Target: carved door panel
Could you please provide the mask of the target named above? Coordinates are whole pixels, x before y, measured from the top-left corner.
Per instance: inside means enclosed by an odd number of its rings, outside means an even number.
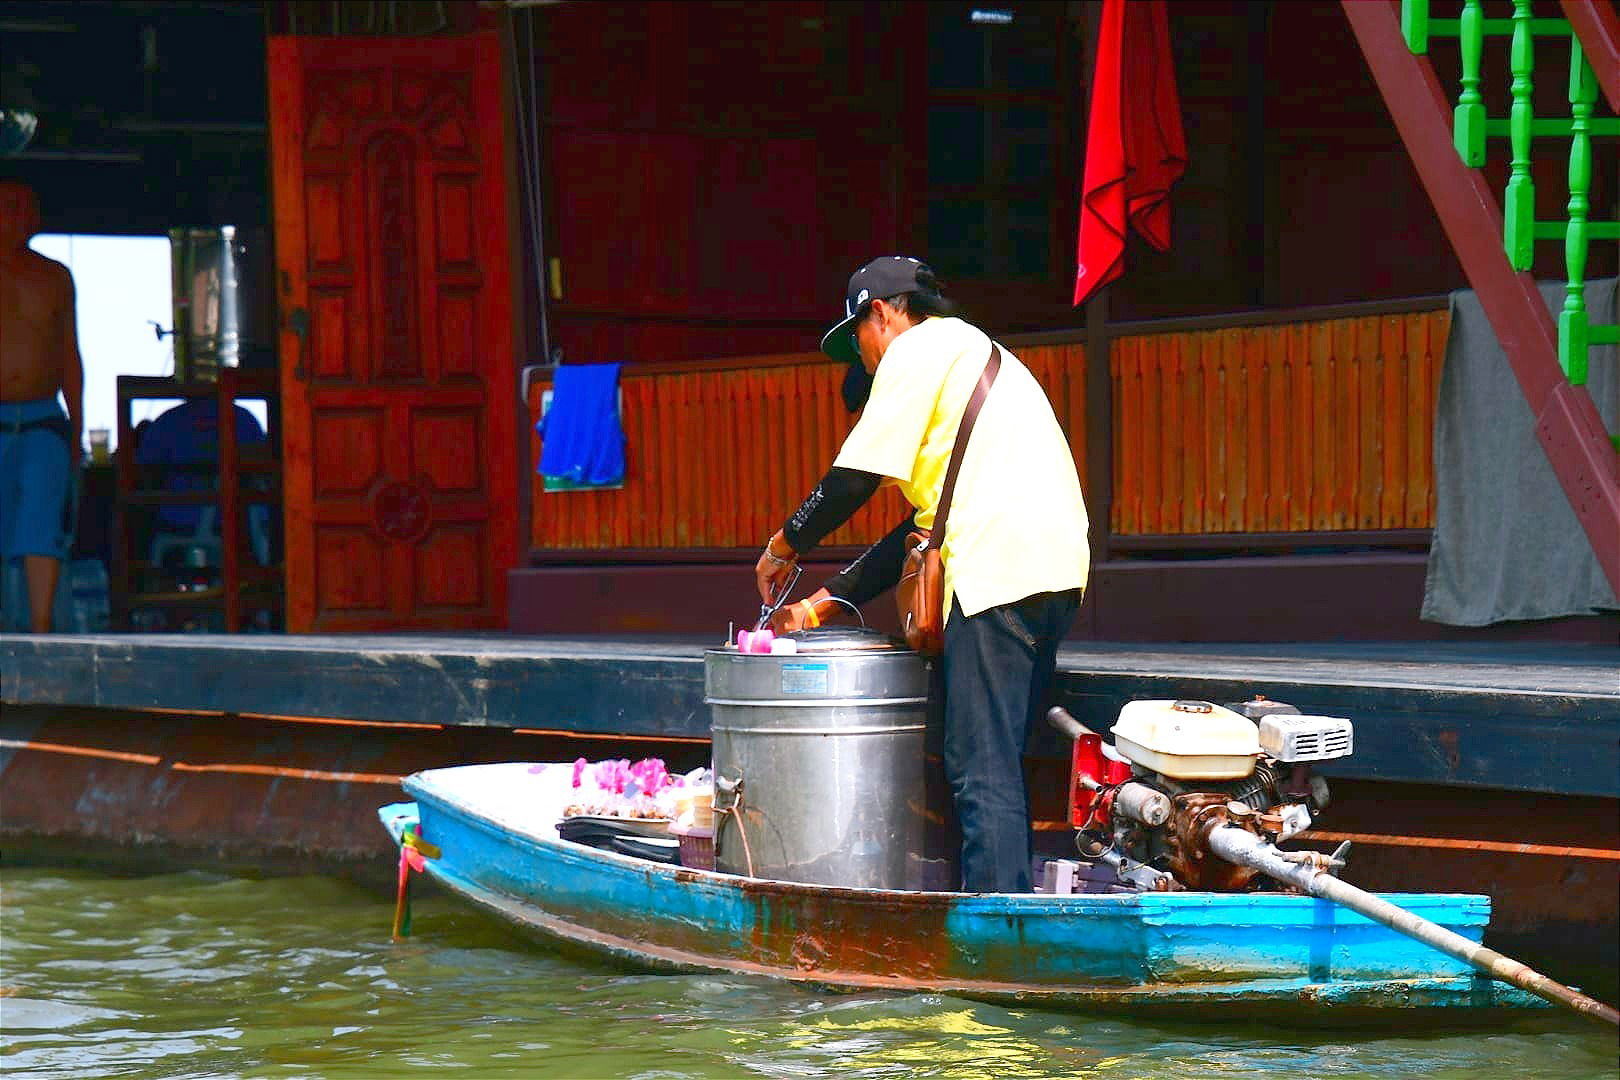
[[[505,624],[505,573],[516,561],[516,425],[511,282],[500,50],[493,33],[426,38],[271,37],[269,47],[276,236],[280,295],[289,630],[304,631],[499,627]]]

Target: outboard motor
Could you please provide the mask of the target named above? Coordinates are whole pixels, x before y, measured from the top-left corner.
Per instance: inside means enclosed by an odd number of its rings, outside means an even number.
[[[1620,1012],[1489,948],[1337,878],[1348,841],[1332,854],[1281,850],[1275,845],[1307,828],[1328,802],[1327,782],[1311,772],[1312,763],[1346,757],[1353,751],[1353,725],[1344,718],[1302,715],[1294,707],[1258,698],[1228,708],[1205,701],[1134,701],[1122,708],[1111,747],[1059,707],[1047,713],[1051,724],[1075,740],[1069,807],[1081,855],[1093,864],[1088,880],[1096,883],[1098,866],[1113,870],[1109,889],[1242,891],[1257,887],[1262,878],[1340,905],[1497,978],[1606,1023],[1620,1024]]]
[[[1347,718],[1302,715],[1292,706],[1259,698],[1230,707],[1203,701],[1148,700],[1127,702],[1113,728],[1113,746],[1058,708],[1048,715],[1054,725],[1074,738],[1069,799],[1070,822],[1078,831],[1076,841],[1081,858],[1109,866],[1124,884],[1140,889],[1242,891],[1252,887],[1259,875],[1253,869],[1209,856],[1202,841],[1213,821],[1242,827],[1275,844],[1307,829],[1329,801],[1326,779],[1311,772],[1312,763],[1348,756],[1353,750],[1353,727]]]

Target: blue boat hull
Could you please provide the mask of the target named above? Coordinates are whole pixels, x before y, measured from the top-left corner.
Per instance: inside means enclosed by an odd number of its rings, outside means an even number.
[[[413,823],[439,852],[427,871],[447,889],[525,932],[638,967],[655,970],[736,972],[844,988],[942,992],[981,999],[1083,1009],[1182,1010],[1227,1003],[1253,1015],[1331,1012],[1348,1015],[1418,1007],[1486,1011],[1546,1007],[1540,999],[1478,975],[1459,962],[1330,902],[1297,895],[1189,893],[1049,896],[842,889],[754,879],[663,865],[559,840],[547,826],[529,827],[483,795],[528,766],[496,765],[434,770],[407,778],[403,785],[417,803],[384,807],[380,815],[394,836]],[[1387,899],[1473,940],[1480,940],[1489,917],[1489,898],[1463,894],[1389,894]]]

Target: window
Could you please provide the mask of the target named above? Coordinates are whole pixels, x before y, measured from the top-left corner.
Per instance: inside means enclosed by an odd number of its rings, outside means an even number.
[[[31,249],[66,266],[73,276],[76,296],[76,323],[79,348],[84,368],[84,427],[88,444],[91,431],[105,430],[110,450],[116,450],[117,426],[116,380],[119,375],[173,376],[175,365],[172,331],[175,318],[172,291],[172,246],[168,236],[115,236],[76,234],[37,234],[30,243]],[[132,424],[153,418],[180,402],[176,399],[142,399],[133,404]],[[263,400],[241,401],[263,427],[269,413]]]
[[[1055,283],[1061,272],[1066,199],[1061,193],[1068,142],[1069,83],[1077,62],[1078,39],[1068,28],[1061,5],[989,5],[943,4],[931,6],[928,54],[926,252],[938,272],[952,285],[976,279],[1036,279]]]

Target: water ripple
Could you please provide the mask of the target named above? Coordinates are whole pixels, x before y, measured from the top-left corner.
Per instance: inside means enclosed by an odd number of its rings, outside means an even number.
[[[441,896],[427,896],[416,906],[416,936],[400,946],[389,942],[390,900],[329,879],[252,881],[202,873],[132,879],[54,870],[8,869],[4,886],[5,928],[0,951],[0,1074],[35,1080],[100,1078],[389,1078],[426,1068],[473,1077],[626,1077],[638,1080],[756,1077],[786,1080],[833,1075],[856,1080],[1084,1077],[1105,1080],[1204,1080],[1208,1077],[1367,1080],[1557,1075],[1562,1080],[1611,1080],[1616,1076],[1613,1037],[1575,1020],[1553,1015],[1488,1030],[1285,1031],[1261,1025],[1169,1023],[1002,1008],[931,994],[832,993],[744,977],[636,975],[539,951]]]

